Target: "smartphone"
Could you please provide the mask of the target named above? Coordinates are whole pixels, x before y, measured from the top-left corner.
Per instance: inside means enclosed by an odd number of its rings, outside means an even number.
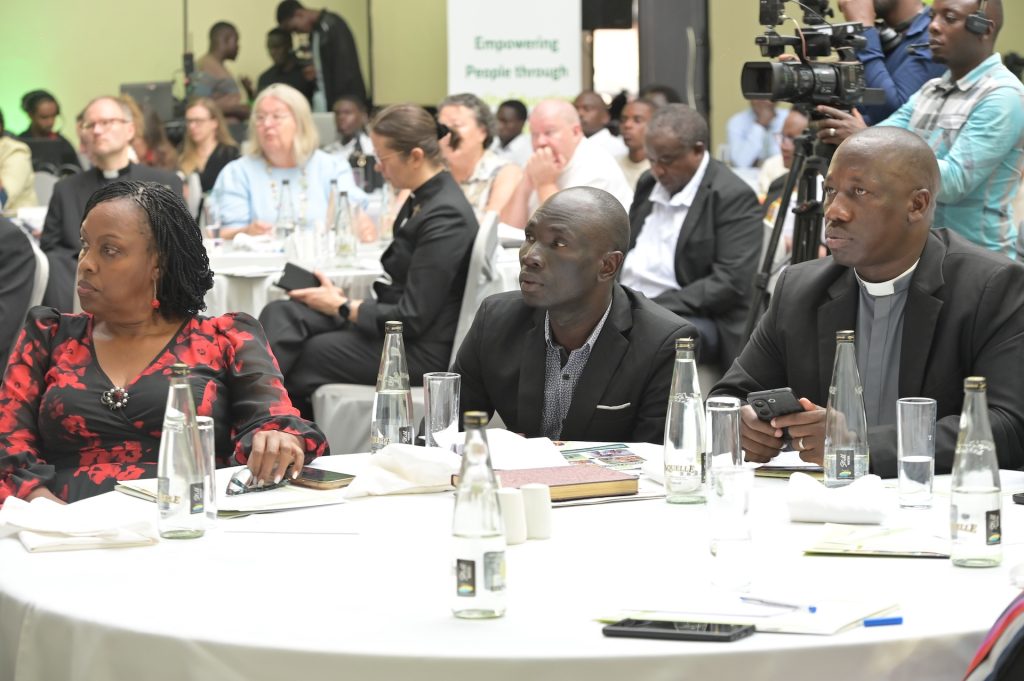
[[[274,285],[287,291],[296,289],[316,287],[320,286],[320,282],[312,272],[291,263],[286,263],[283,275]]]
[[[321,469],[310,467],[303,467],[299,476],[291,482],[292,484],[317,489],[335,489],[347,486],[354,479],[354,475]]]
[[[797,400],[789,387],[748,393],[747,400],[748,404],[752,407],[760,420],[767,422],[771,421],[775,417],[804,411],[803,407]]]
[[[752,635],[756,629],[752,624],[727,624],[715,623],[625,619],[616,623],[605,626],[603,632],[605,636],[647,638],[700,641],[730,642]]]

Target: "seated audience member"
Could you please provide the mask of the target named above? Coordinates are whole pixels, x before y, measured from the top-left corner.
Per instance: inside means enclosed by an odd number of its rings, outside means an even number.
[[[209,31],[209,51],[197,61],[192,86],[192,95],[196,97],[208,97],[214,100],[226,118],[237,121],[245,120],[249,116],[250,110],[234,77],[225,65],[226,61],[237,59],[239,44],[239,35],[235,26],[227,22],[216,22]],[[248,93],[250,100],[253,93]]]
[[[795,141],[807,128],[809,119],[795,106],[789,113],[784,124],[780,138],[780,148],[781,152],[778,158],[778,166],[782,169],[768,184],[764,201],[764,220],[769,227],[774,226],[777,212],[781,204],[781,197],[788,174],[792,166],[795,150]],[[791,210],[796,207],[797,194],[795,188],[785,217],[783,231],[783,241],[787,253],[791,251],[793,230],[795,222],[795,216]]]
[[[77,151],[78,160],[83,170],[89,170],[94,167],[94,162],[92,158],[92,136],[91,131],[84,128],[85,116],[85,108],[77,114],[76,120],[76,130],[79,141],[79,145]]]
[[[626,146],[622,139],[612,134],[608,127],[610,120],[609,110],[602,97],[594,91],[584,91],[579,94],[573,102],[579,116],[583,133],[586,137],[603,148],[616,159],[626,155],[628,151]]]
[[[657,108],[652,100],[639,99],[627,104],[623,111],[620,127],[623,140],[628,150],[627,154],[618,158],[619,164],[626,178],[628,186],[635,191],[637,183],[644,172],[650,169],[650,164],[645,149],[646,127]]]
[[[188,364],[198,414],[214,417],[217,452],[231,455],[219,464],[248,464],[260,481],[278,480],[290,465],[292,472],[328,450],[324,436],[292,407],[258,322],[243,313],[211,318],[198,316],[213,280],[199,229],[178,194],[157,183],[120,181],[99,188],[84,209],[77,285],[84,313],[66,316],[44,307],[33,308],[6,370],[0,393],[0,504],[11,495],[29,500],[41,496],[67,503],[114,489],[117,480],[155,476],[171,365],[180,362]]]
[[[239,157],[238,145],[231,135],[221,112],[211,98],[199,98],[191,102],[185,112],[186,132],[179,164],[180,171],[187,176],[194,172],[198,174],[203,192],[208,192],[212,190],[218,176],[225,166]]]
[[[291,32],[278,27],[268,31],[266,43],[267,50],[272,61],[272,66],[265,71],[258,77],[257,86],[257,94],[272,84],[279,83],[289,85],[300,92],[311,102],[316,86],[315,69],[310,62],[299,60],[293,50],[293,41]]]
[[[674,339],[697,336],[695,327],[616,281],[629,239],[629,219],[613,195],[596,188],[578,187],[559,191],[534,213],[525,229],[526,240],[520,250],[520,292],[502,293],[485,299],[458,353],[452,370],[461,374],[461,409],[498,412],[508,429],[528,436],[567,440],[663,442],[666,407],[675,357]]]
[[[776,139],[781,130],[788,111],[782,108],[776,108],[774,102],[767,100],[751,100],[749,108],[730,117],[727,123],[727,140],[729,160],[731,165],[736,168],[745,168],[758,167],[769,158],[779,153],[779,145]]]
[[[6,363],[14,341],[21,327],[30,302],[35,274],[36,264],[34,252],[29,241],[30,237],[11,221],[0,217],[0,370]]]
[[[44,90],[34,90],[25,94],[21,101],[21,108],[30,117],[30,126],[18,136],[23,140],[54,140],[55,151],[33,161],[49,163],[59,169],[60,165],[80,166],[75,149],[66,138],[54,129],[57,118],[60,114],[60,107],[53,95]]]
[[[500,157],[489,149],[493,140],[495,125],[494,119],[487,104],[473,94],[456,94],[445,98],[438,107],[438,120],[451,131],[441,141],[441,151],[451,176],[459,183],[479,221],[487,211],[500,212],[509,199],[522,178],[523,173],[520,167]]]
[[[249,151],[224,167],[214,186],[214,194],[222,226],[219,234],[224,238],[232,238],[239,232],[255,235],[272,233],[278,214],[283,181],[288,180],[298,223],[306,223],[325,219],[329,200],[330,179],[336,179],[340,190],[347,191],[354,204],[363,205],[366,196],[355,186],[350,166],[338,157],[318,150],[319,141],[308,102],[302,94],[290,86],[275,83],[261,92],[255,100],[249,127]]]
[[[393,187],[412,191],[395,218],[394,240],[380,259],[385,275],[374,284],[375,299],[351,299],[325,276],[318,273],[322,286],[290,291],[291,300],[268,304],[260,317],[285,378],[285,385],[295,402],[308,410],[311,394],[323,383],[375,384],[383,346],[385,322],[401,320],[410,380],[419,386],[424,372],[444,371],[449,363],[472,247],[479,228],[471,207],[452,176],[444,169],[439,142],[439,125],[423,108],[410,104],[389,106],[375,117],[370,130],[380,170]]]
[[[508,100],[501,103],[496,111],[497,134],[491,149],[498,155],[524,168],[533,150],[529,136],[522,132],[527,119],[527,109],[523,102],[516,100]]]
[[[807,411],[761,423],[749,405],[742,408],[742,442],[748,461],[768,461],[780,451],[784,427],[804,460],[822,464],[827,393],[833,369],[836,330],[856,330],[856,352],[867,417],[871,470],[884,477],[896,477],[896,400],[910,395],[936,399],[935,473],[950,472],[963,402],[963,379],[968,376],[987,376],[989,413],[1000,469],[1019,469],[1024,463],[1024,397],[1017,377],[1024,348],[1024,266],[973,245],[947,229],[931,229],[941,173],[932,151],[919,136],[897,128],[876,126],[850,137],[835,152],[825,179],[825,239],[832,256],[787,267],[778,282],[769,307],[745,349],[712,393],[744,398],[752,391],[790,386]]]
[[[5,133],[4,115],[0,111],[0,213],[14,216],[19,208],[38,205],[34,184],[31,152],[26,144]]]
[[[71,312],[77,259],[80,249],[80,227],[87,201],[96,190],[117,179],[159,182],[170,187],[180,195],[183,182],[173,173],[133,163],[129,159],[130,143],[136,132],[131,110],[125,102],[113,97],[101,96],[88,104],[85,110],[82,127],[87,132],[94,165],[93,169],[63,179],[55,184],[40,238],[40,246],[47,255],[49,262],[49,278],[43,303],[62,312]]]
[[[156,111],[149,111],[143,117],[143,123],[140,135],[138,124],[136,128],[137,132],[132,144],[136,152],[138,162],[148,166],[174,172],[178,169],[178,156],[176,150],[167,137],[163,123]]]
[[[580,120],[575,108],[566,101],[544,100],[537,104],[530,116],[531,139],[534,151],[526,165],[524,177],[502,212],[501,220],[510,226],[523,228],[534,210],[559,190],[576,186],[589,186],[609,191],[626,209],[632,203],[632,189],[627,185],[624,175],[611,155],[583,136]]]
[[[682,103],[660,107],[646,128],[646,148],[652,169],[641,177],[630,213],[631,233],[629,250],[623,266],[622,283],[644,293],[655,302],[694,323],[701,333],[698,361],[727,368],[738,353],[750,301],[751,281],[759,260],[763,237],[761,208],[752,190],[722,163],[710,158],[708,126],[701,114]]]
[[[333,105],[337,138],[322,148],[326,153],[338,155],[349,163],[353,154],[360,153],[366,156],[374,156],[374,149],[371,140],[366,130],[368,122],[368,109],[366,103],[356,95],[343,95]]]
[[[1016,257],[1017,219],[1013,211],[1013,200],[1019,189],[1024,168],[1024,84],[1003,65],[993,47],[1004,21],[1002,0],[989,0],[982,10],[990,22],[981,34],[967,29],[967,18],[978,10],[977,0],[934,0],[929,31],[933,60],[950,68],[943,76],[930,80],[881,125],[909,129],[925,139],[937,157],[942,178],[933,226],[949,228],[979,245],[1012,258]],[[835,144],[866,125],[859,115],[819,105],[818,110],[828,117],[816,122],[821,140]]]

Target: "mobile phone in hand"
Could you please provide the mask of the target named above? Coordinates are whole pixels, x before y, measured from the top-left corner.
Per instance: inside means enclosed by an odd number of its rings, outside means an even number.
[[[795,397],[792,391],[789,387],[753,392],[748,394],[747,401],[761,421],[769,422],[775,417],[804,411],[803,407]],[[789,449],[791,445],[791,440],[788,429],[783,428],[783,434],[784,448]]]
[[[291,263],[286,263],[283,275],[274,285],[287,291],[296,289],[318,287],[320,283],[315,274],[303,268]]]
[[[756,629],[751,624],[726,624],[718,623],[627,619],[603,627],[603,635],[611,637],[631,637],[697,641],[730,642],[752,635]]]

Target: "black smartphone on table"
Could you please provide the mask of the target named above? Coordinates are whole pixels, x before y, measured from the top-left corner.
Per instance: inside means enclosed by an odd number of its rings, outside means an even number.
[[[602,629],[604,636],[615,637],[648,638],[697,641],[730,642],[749,636],[756,630],[753,624],[739,624],[632,619],[628,618],[606,626]]]
[[[312,272],[291,263],[286,263],[282,277],[274,285],[285,290],[290,291],[296,289],[317,287],[320,286],[320,282]]]
[[[316,489],[335,489],[347,486],[353,480],[355,475],[315,468],[306,466],[302,468],[299,476],[291,482],[292,484]]]

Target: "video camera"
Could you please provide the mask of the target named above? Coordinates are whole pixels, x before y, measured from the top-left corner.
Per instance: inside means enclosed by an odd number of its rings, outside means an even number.
[[[804,26],[798,27],[794,36],[781,36],[774,28],[785,20],[783,0],[760,0],[759,23],[768,29],[754,40],[764,57],[775,58],[784,53],[787,46],[792,47],[801,62],[746,62],[741,73],[741,89],[745,99],[767,99],[809,105],[823,104],[847,110],[861,103],[884,103],[884,92],[865,87],[864,67],[855,57],[854,51],[867,45],[863,25],[859,22],[830,24],[825,19],[833,15],[827,0],[805,0],[799,4],[804,8]],[[834,52],[840,57],[840,61],[814,62],[816,58],[829,56]]]

